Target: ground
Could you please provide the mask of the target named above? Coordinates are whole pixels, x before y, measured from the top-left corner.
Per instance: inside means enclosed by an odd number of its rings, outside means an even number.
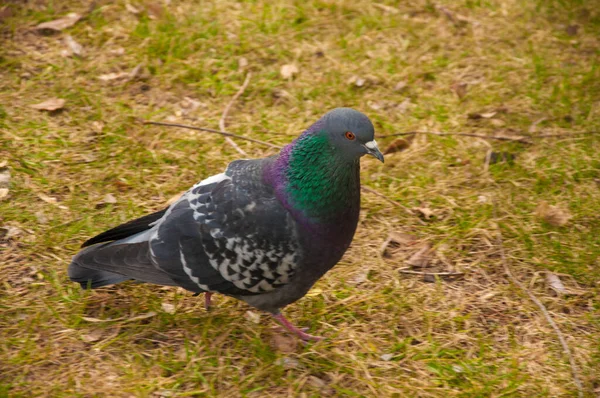
[[[593,133],[600,131],[600,8],[587,1],[474,0],[393,2],[335,1],[98,1],[90,5],[74,1],[7,1],[0,14],[0,396],[23,397],[327,396],[486,397],[512,396],[567,397],[579,394],[569,360],[573,360],[586,397],[600,395],[600,137]],[[230,107],[225,122],[228,131],[282,146],[328,110],[342,105],[357,108],[372,117],[382,149],[397,139],[388,135],[407,132],[460,133],[510,138],[505,140],[456,135],[416,134],[396,143],[407,149],[387,154],[385,165],[366,157],[362,163],[362,184],[386,197],[363,191],[361,220],[351,249],[306,297],[284,311],[290,319],[327,339],[304,346],[278,330],[270,318],[233,299],[215,295],[212,311],[205,311],[202,298],[176,288],[128,283],[87,293],[66,278],[67,263],[84,240],[123,221],[163,208],[170,199],[199,180],[221,171],[231,159],[272,155],[277,149],[235,138],[244,156],[218,134],[141,123],[146,120],[180,123],[218,129],[222,114],[247,77],[248,85]],[[58,32],[35,27],[63,17],[73,11],[83,18]],[[548,318],[506,274],[507,268],[548,311]],[[52,111],[31,107],[53,98],[65,100]],[[569,359],[548,319],[555,321],[571,351]]]

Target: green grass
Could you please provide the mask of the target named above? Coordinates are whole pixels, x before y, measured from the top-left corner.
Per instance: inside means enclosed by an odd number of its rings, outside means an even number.
[[[516,276],[543,302],[566,337],[578,366],[587,397],[598,393],[600,360],[600,139],[597,134],[550,138],[536,136],[600,131],[600,12],[590,2],[576,1],[475,0],[430,2],[254,1],[193,2],[173,0],[165,7],[162,2],[131,2],[140,15],[129,12],[124,1],[102,3],[67,31],[49,36],[35,34],[31,27],[83,9],[78,2],[9,3],[13,15],[0,22],[0,165],[11,170],[10,194],[0,202],[0,396],[128,397],[205,396],[358,396],[436,397],[577,396],[572,375],[557,338],[538,309],[505,277],[495,236],[500,227],[507,257]],[[371,116],[379,137],[399,132],[417,131],[534,137],[532,145],[459,136],[416,135],[407,151],[387,155],[384,166],[369,158],[362,161],[362,183],[409,208],[430,208],[434,215],[428,220],[364,192],[362,217],[354,243],[338,267],[326,275],[304,299],[286,309],[288,317],[328,340],[306,346],[284,338],[265,314],[255,324],[246,304],[216,296],[214,309],[207,313],[201,299],[179,289],[130,284],[85,293],[67,279],[66,267],[83,240],[119,223],[163,207],[170,198],[241,156],[218,135],[140,124],[139,119],[178,122],[216,128],[223,111],[250,71],[250,84],[228,114],[227,130],[283,146],[329,108],[352,106]],[[463,279],[426,282],[422,278],[397,272],[418,249],[403,246],[389,258],[380,257],[381,245],[392,231],[408,233],[430,243],[438,253],[432,271],[463,271]],[[535,213],[542,200],[571,214],[565,226],[552,225]],[[52,97],[66,99],[65,109],[48,114],[28,107]],[[546,272],[556,272],[573,295],[555,296],[545,280]],[[66,33],[86,49],[84,57],[62,57]],[[483,165],[487,151],[514,153],[514,162]],[[237,144],[253,158],[274,154],[272,149],[244,141]],[[101,75],[131,71],[140,64],[140,72],[132,79],[102,81]],[[297,64],[300,73],[287,81],[279,74],[282,64]],[[454,83],[468,83],[466,95],[460,99],[451,88]],[[468,114],[496,112],[493,117],[474,120]],[[108,192],[118,199],[116,204],[100,205]],[[378,138],[384,148],[395,138]],[[7,231],[19,232],[6,240]]]

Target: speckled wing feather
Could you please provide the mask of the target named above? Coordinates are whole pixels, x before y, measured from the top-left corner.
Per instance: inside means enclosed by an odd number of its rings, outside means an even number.
[[[270,291],[288,283],[294,274],[300,256],[294,220],[275,197],[272,188],[262,180],[262,168],[267,160],[233,161],[224,174],[214,176],[195,185],[174,204],[156,226],[149,240],[152,260],[158,268],[170,276],[176,283],[189,290],[198,292],[209,291],[233,295],[253,295]]]

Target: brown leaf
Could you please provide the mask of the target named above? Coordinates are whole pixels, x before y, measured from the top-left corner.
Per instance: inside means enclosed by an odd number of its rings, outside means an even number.
[[[70,13],[62,18],[55,20],[47,22],[42,23],[37,25],[36,29],[41,31],[45,30],[48,31],[59,32],[74,25],[76,23],[81,19],[81,15],[74,13]]]
[[[156,19],[161,18],[164,14],[165,11],[163,6],[159,3],[154,3],[150,2],[152,3],[146,3],[145,5],[148,12],[150,18],[152,19]]]
[[[66,34],[65,39],[65,43],[69,49],[69,51],[67,51],[67,56],[73,55],[80,56],[80,57],[84,55],[84,51],[82,46],[78,43],[76,42],[72,36]]]
[[[406,150],[410,145],[412,140],[411,138],[398,138],[388,145],[389,146],[385,149],[384,154],[385,155]]]
[[[1,8],[0,9],[0,22],[1,22],[10,17],[13,15],[12,9],[7,5]]]
[[[120,72],[116,73],[111,73],[105,74],[98,76],[98,79],[104,81],[110,81],[120,79],[127,78],[131,75],[130,74],[129,72]]]
[[[568,211],[557,206],[550,205],[545,201],[541,201],[538,205],[535,212],[537,216],[541,218],[548,223],[554,226],[565,226],[572,217],[572,215]]]
[[[467,93],[467,90],[468,84],[463,82],[457,82],[451,85],[451,87],[452,91],[457,95],[459,99],[461,99],[465,97]]]
[[[427,220],[431,219],[431,217],[435,215],[434,211],[433,211],[427,207],[416,207],[412,209],[412,210],[418,213],[419,213]]]
[[[468,118],[471,119],[475,120],[480,119],[489,119],[493,117],[498,113],[494,111],[491,112],[479,113],[476,112],[468,114]]]
[[[383,244],[380,251],[382,256],[386,258],[391,258],[398,250],[403,248],[416,242],[417,238],[414,236],[406,233],[393,231],[389,235],[385,242]]]
[[[97,329],[93,330],[89,333],[81,335],[81,338],[84,342],[89,343],[95,342],[99,340],[103,337],[104,333],[104,329]]]
[[[0,200],[1,200],[7,197],[9,193],[11,175],[8,167],[1,166],[3,167],[0,167]]]
[[[256,324],[260,324],[261,320],[260,314],[257,313],[252,311],[248,310],[244,315],[245,318],[251,322]]]
[[[169,303],[164,303],[164,301],[161,305],[161,307],[165,313],[171,314],[175,313],[176,310],[174,305]]]
[[[400,92],[406,89],[407,87],[407,82],[403,81],[399,81],[401,82],[396,83],[393,90],[397,92]]]
[[[289,79],[291,78],[299,72],[299,70],[297,66],[293,64],[286,64],[281,66],[280,72],[281,76],[285,79]]]
[[[579,26],[577,25],[568,25],[566,28],[566,33],[571,36],[573,36],[577,35],[579,30]]]
[[[23,231],[20,228],[12,226],[5,225],[5,226],[0,227],[0,239],[8,241],[10,239],[16,236],[21,235]]]
[[[48,111],[52,112],[63,108],[66,102],[64,99],[54,98],[52,98],[38,104],[30,105],[31,108],[39,110]]]
[[[367,281],[368,279],[369,269],[365,269],[355,274],[352,278],[348,280],[349,283],[356,286],[361,284]]]
[[[114,204],[117,203],[117,200],[113,194],[109,193],[104,196],[100,202],[96,204],[95,208],[98,209],[103,208],[110,204]]]
[[[247,58],[243,57],[242,57],[238,59],[238,69],[242,70],[248,66],[248,62]]]
[[[550,272],[546,272],[546,280],[548,284],[548,285],[553,291],[559,295],[563,295],[567,293],[567,290],[562,282],[559,277],[555,274]]]
[[[408,259],[405,263],[413,267],[420,268],[427,267],[432,257],[432,252],[431,246],[426,242],[425,245]]]
[[[285,353],[291,353],[296,351],[298,344],[298,339],[294,336],[287,335],[276,333],[271,336],[270,341],[272,348],[278,351]]]
[[[295,358],[286,356],[279,359],[275,362],[277,365],[281,366],[285,369],[292,369],[296,368],[300,365],[299,361]]]
[[[135,15],[139,15],[141,12],[141,10],[135,7],[129,3],[126,3],[125,6],[126,10],[131,13]]]

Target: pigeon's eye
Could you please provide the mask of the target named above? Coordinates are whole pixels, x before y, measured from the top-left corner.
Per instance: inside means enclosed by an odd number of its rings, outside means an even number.
[[[354,133],[348,131],[348,132],[345,133],[345,137],[349,140],[355,140],[355,138],[356,138]]]

